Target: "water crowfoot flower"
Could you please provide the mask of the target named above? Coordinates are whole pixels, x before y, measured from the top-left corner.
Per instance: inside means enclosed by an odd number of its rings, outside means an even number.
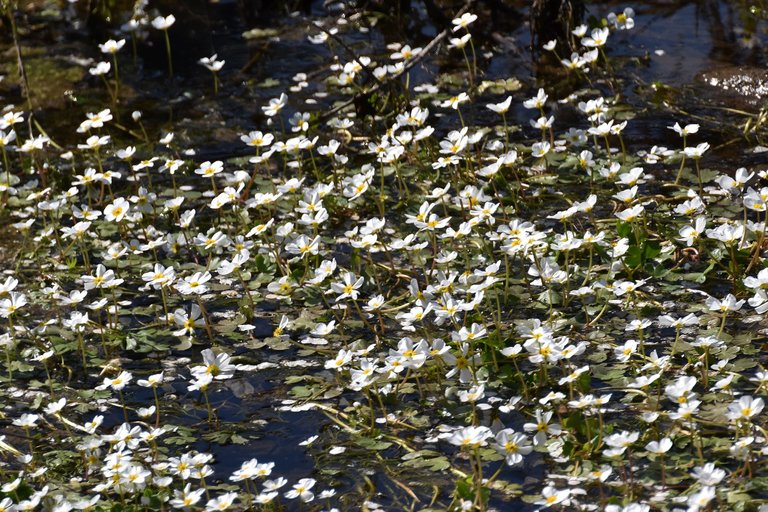
[[[165,17],[161,16],[158,16],[153,19],[151,23],[154,28],[163,32],[166,46],[166,54],[168,65],[169,77],[173,80],[173,69],[170,38],[168,32],[170,28],[176,21],[175,16],[171,14]]]
[[[635,24],[634,20],[635,12],[631,7],[627,7],[620,14],[610,13],[607,18],[608,23],[612,24],[616,30],[631,30]]]
[[[754,398],[750,396],[743,396],[738,400],[732,403],[728,407],[727,417],[734,421],[753,421],[752,418],[760,414],[764,407],[764,402],[762,398]]]
[[[570,495],[570,490],[566,489],[558,490],[552,486],[546,486],[542,491],[542,499],[538,500],[534,504],[542,506],[542,508],[548,508],[566,501]]]
[[[222,69],[225,62],[224,60],[218,60],[218,54],[214,54],[210,57],[204,57],[198,60],[198,63],[207,68],[211,72],[213,76],[214,90],[214,95],[218,95],[219,81],[218,76],[218,72]]]
[[[459,447],[471,449],[487,445],[487,440],[493,436],[492,432],[486,427],[465,427],[455,431],[454,433],[447,438],[448,442]]]
[[[333,283],[331,285],[331,290],[339,295],[335,298],[337,302],[350,297],[354,302],[358,298],[360,291],[359,291],[364,281],[362,276],[358,277],[354,274],[350,272],[346,272],[342,277],[342,281]]]
[[[182,509],[186,509],[195,505],[200,501],[205,490],[205,488],[201,488],[193,490],[191,483],[187,483],[182,490],[174,489],[174,496],[169,503],[173,508]]]
[[[25,306],[28,302],[25,294],[11,291],[8,298],[0,300],[0,317],[4,318],[8,318],[15,314],[19,309]]]
[[[119,97],[119,84],[120,84],[118,67],[117,54],[119,50],[125,45],[125,38],[118,41],[111,39],[103,44],[99,44],[99,48],[102,53],[112,55],[115,74],[115,98]]]
[[[514,432],[512,429],[503,429],[496,434],[495,438],[496,444],[494,448],[505,458],[506,463],[510,466],[520,464],[523,460],[523,456],[528,455],[534,449],[527,437],[523,434]]]
[[[216,354],[210,349],[205,349],[201,354],[203,358],[203,365],[199,366],[195,366],[190,369],[192,375],[196,377],[203,374],[211,375],[215,380],[226,380],[232,378],[236,367],[231,362],[231,356],[223,352]]]
[[[590,37],[584,37],[581,41],[581,45],[588,47],[601,47],[605,45],[610,32],[608,28],[596,28],[591,31]]]
[[[311,478],[305,478],[298,481],[291,490],[286,492],[284,496],[289,499],[294,499],[299,498],[303,502],[311,502],[315,497],[314,493],[310,490],[316,485],[316,480]]]
[[[130,208],[130,204],[123,198],[117,198],[105,208],[104,212],[105,220],[112,221],[119,223],[124,220]]]
[[[553,413],[552,411],[545,412],[539,409],[537,409],[535,413],[535,422],[524,423],[523,427],[526,432],[536,432],[533,439],[534,446],[543,446],[547,440],[547,435],[558,436],[562,431],[561,425],[557,423],[550,423]]]
[[[470,13],[464,13],[459,17],[452,20],[453,27],[452,31],[455,32],[461,29],[465,29],[472,23],[477,20],[478,16],[474,14]]]
[[[714,463],[709,462],[701,466],[695,467],[691,473],[691,476],[697,480],[700,485],[707,486],[715,486],[721,483],[721,481],[726,477],[726,472],[720,468],[716,468]]]
[[[223,511],[229,509],[233,504],[238,495],[236,492],[230,492],[221,495],[215,498],[208,500],[205,507],[205,512],[212,512]]]

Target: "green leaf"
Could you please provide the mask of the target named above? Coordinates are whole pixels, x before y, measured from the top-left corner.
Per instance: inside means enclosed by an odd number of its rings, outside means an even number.
[[[659,240],[647,240],[644,244],[644,261],[655,258],[661,254],[662,249]]]
[[[365,449],[377,451],[381,450],[385,450],[393,445],[393,443],[369,438],[361,438],[356,440],[356,444],[361,447]]]
[[[403,465],[414,468],[422,468],[434,471],[441,471],[450,468],[450,463],[446,457],[438,454],[436,452],[429,450],[423,450],[421,451],[413,452],[405,455],[402,457]]]
[[[278,30],[274,28],[255,28],[242,33],[242,37],[248,40],[261,39],[275,36],[279,34]]]
[[[634,245],[629,247],[629,248],[625,254],[623,260],[626,265],[631,268],[636,268],[642,264],[643,258],[643,252],[642,248],[636,245]]]
[[[629,238],[632,234],[632,225],[629,223],[621,220],[617,220],[617,234],[622,238]]]

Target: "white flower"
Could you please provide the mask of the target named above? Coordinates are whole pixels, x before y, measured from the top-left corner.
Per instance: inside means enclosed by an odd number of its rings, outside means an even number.
[[[205,285],[212,277],[208,271],[198,272],[190,276],[185,277],[183,280],[176,283],[175,288],[181,293],[185,295],[190,294],[202,294],[208,291],[209,287]]]
[[[691,146],[684,148],[683,152],[686,157],[694,159],[698,159],[702,157],[704,153],[710,148],[710,144],[706,142],[703,142],[694,147]]]
[[[14,314],[19,309],[27,304],[27,297],[22,293],[14,292],[10,292],[10,298],[0,300],[0,317],[7,318]]]
[[[499,114],[504,114],[508,111],[511,104],[512,97],[508,96],[503,102],[496,104],[490,104],[486,105],[487,108]]]
[[[696,466],[691,473],[691,476],[697,480],[701,485],[708,486],[714,486],[720,483],[726,475],[725,471],[715,467],[714,463],[707,463],[703,466]]]
[[[658,441],[651,441],[645,446],[646,450],[652,453],[657,454],[661,454],[665,453],[670,450],[673,444],[671,439],[666,437]]]
[[[523,102],[524,107],[530,109],[541,109],[545,106],[548,96],[545,92],[541,87],[538,91],[536,96]]]
[[[394,60],[408,60],[418,55],[423,50],[420,47],[416,48],[412,48],[408,45],[405,45],[399,50],[390,55],[390,58]]]
[[[111,69],[111,62],[102,61],[97,63],[94,67],[89,68],[89,73],[94,76],[99,76],[107,74]]]
[[[166,30],[170,28],[175,22],[175,16],[171,14],[166,17],[158,16],[153,19],[151,23],[154,28],[160,30]]]
[[[736,421],[741,420],[751,420],[753,416],[758,416],[764,407],[764,402],[762,398],[754,398],[750,396],[742,396],[738,400],[731,403],[728,407],[728,411],[727,415],[729,419]]]
[[[24,428],[31,428],[35,427],[40,415],[34,414],[23,413],[17,418],[13,420],[12,424]],[[4,485],[3,492],[11,492],[6,490]]]
[[[227,510],[231,506],[238,495],[236,492],[229,492],[207,501],[205,509],[208,512],[222,511]]]
[[[511,429],[503,429],[495,436],[496,444],[494,447],[498,453],[505,457],[506,463],[511,466],[521,463],[524,455],[528,455],[534,449],[529,440],[524,434],[515,432]]]
[[[346,272],[342,277],[342,282],[335,282],[331,284],[331,287],[334,292],[339,294],[336,299],[337,302],[348,297],[355,301],[359,295],[359,290],[365,280],[362,276],[358,277],[354,274],[350,272]]]
[[[619,212],[614,215],[623,221],[628,222],[632,222],[638,219],[643,214],[645,210],[642,205],[636,205],[634,206],[620,212]]]
[[[733,294],[728,294],[722,301],[714,297],[708,297],[705,302],[710,311],[726,312],[727,311],[739,311],[745,302],[745,300],[737,300]]]
[[[533,144],[531,150],[531,155],[535,158],[542,158],[548,154],[551,147],[549,142],[544,141],[542,142],[538,142]]]
[[[635,24],[634,20],[635,12],[631,7],[626,7],[621,14],[610,13],[607,18],[607,21],[613,25],[615,29],[620,30],[629,30],[633,28]]]
[[[568,489],[558,490],[552,486],[546,486],[542,491],[542,499],[535,502],[536,505],[540,505],[545,508],[561,503],[568,499],[571,491]]]
[[[470,448],[476,448],[487,444],[486,440],[494,435],[488,427],[480,426],[479,427],[469,426],[458,430],[448,437],[447,441],[456,446]]]
[[[460,49],[464,48],[471,38],[471,34],[468,33],[463,36],[459,38],[449,38],[449,47]]]
[[[270,117],[277,115],[283,108],[287,103],[287,96],[283,92],[279,98],[274,98],[269,100],[269,104],[262,107],[264,114]]]
[[[609,33],[609,28],[594,28],[589,37],[586,37],[581,40],[581,45],[588,47],[600,47],[606,44]]]
[[[700,126],[697,124],[689,124],[684,127],[681,127],[680,124],[676,122],[673,126],[669,126],[668,128],[676,132],[682,137],[686,136],[689,134],[694,134],[698,132]]]
[[[102,53],[109,54],[115,54],[123,47],[125,43],[125,38],[118,41],[111,39],[103,44],[99,44],[99,47]]]
[[[105,208],[104,213],[105,219],[109,221],[120,222],[124,219],[130,208],[130,203],[123,198],[117,198]]]
[[[316,480],[309,478],[300,479],[297,484],[295,484],[291,490],[285,493],[285,498],[291,499],[300,498],[304,502],[309,502],[313,500],[315,496],[311,489],[316,484]]]
[[[121,371],[117,377],[113,378],[105,378],[102,384],[96,387],[95,389],[102,390],[109,388],[116,390],[120,390],[124,389],[127,384],[131,381],[133,377],[131,373],[126,371]]]
[[[477,15],[469,13],[465,13],[460,17],[452,20],[453,27],[452,31],[455,32],[461,29],[461,28],[465,28],[470,24],[477,20]]]
[[[217,54],[214,54],[210,57],[204,57],[199,59],[198,63],[202,65],[212,72],[216,73],[221,70],[226,61],[222,60],[217,60]]]

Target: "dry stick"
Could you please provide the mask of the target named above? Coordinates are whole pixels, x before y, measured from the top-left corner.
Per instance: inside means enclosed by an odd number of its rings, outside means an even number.
[[[351,105],[364,96],[370,94],[379,90],[381,86],[389,82],[389,80],[383,82],[379,82],[367,90],[357,94],[350,99],[319,116],[319,120],[323,120],[332,117],[338,113]],[[418,55],[409,60],[403,71],[404,74],[413,67],[425,57],[441,41],[450,34],[449,29],[444,29],[427,44]],[[455,17],[458,17],[468,11],[475,0],[467,0],[461,9],[457,12]]]
[[[31,93],[27,75],[23,63],[21,49],[18,38],[18,33],[15,18],[14,9],[10,2],[7,5],[7,15],[11,25],[13,41],[16,52],[18,71],[22,91],[26,99],[30,114],[30,134],[31,132],[31,120],[33,109],[31,101]]]

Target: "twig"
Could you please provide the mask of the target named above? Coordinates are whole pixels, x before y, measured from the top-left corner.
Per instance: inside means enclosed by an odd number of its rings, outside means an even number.
[[[9,1],[6,5],[7,11],[6,13],[10,22],[13,41],[16,53],[19,78],[23,94],[26,98],[31,118],[33,109],[31,99],[31,92],[28,79],[23,62],[21,48],[18,37],[18,32],[15,17],[14,7]]]

